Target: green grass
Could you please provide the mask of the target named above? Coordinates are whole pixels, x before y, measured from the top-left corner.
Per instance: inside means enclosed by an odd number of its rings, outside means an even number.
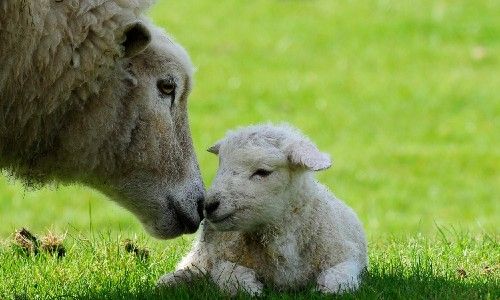
[[[8,247],[0,250],[0,274],[11,274],[1,276],[0,296],[11,297],[18,299],[51,298],[116,299],[130,299],[163,297],[169,299],[202,299],[228,296],[218,292],[215,286],[207,280],[202,280],[191,286],[183,286],[177,289],[157,290],[154,285],[159,276],[172,269],[182,253],[188,250],[190,243],[190,238],[181,238],[168,246],[150,245],[151,255],[146,261],[124,251],[120,238],[108,234],[94,239],[78,237],[71,238],[66,258],[60,259],[44,254],[36,256],[24,257]],[[487,236],[480,239],[473,239],[461,234],[455,233],[447,238],[441,237],[433,243],[421,236],[402,241],[382,241],[370,244],[370,271],[363,276],[364,283],[358,291],[338,298],[350,299],[354,298],[369,299],[377,298],[398,299],[418,298],[453,299],[463,298],[476,299],[481,298],[496,299],[500,297],[498,270],[487,271],[499,267],[500,255],[498,242]],[[323,296],[313,291],[312,287],[304,291],[292,293],[280,293],[269,288],[264,292],[267,299],[319,299]],[[247,298],[246,294],[240,293],[239,298]]]
[[[500,2],[491,0],[471,1],[287,1],[267,0],[245,1],[173,1],[160,1],[151,14],[154,20],[169,31],[189,52],[197,68],[195,88],[190,99],[190,114],[193,136],[205,183],[209,184],[215,173],[218,160],[204,150],[231,128],[252,123],[286,121],[300,128],[335,159],[333,168],[318,174],[319,179],[356,210],[365,225],[370,247],[370,267],[360,291],[346,298],[500,298],[500,257],[499,236],[500,220],[500,26]],[[5,241],[0,248],[0,298],[124,298],[149,298],[160,295],[153,286],[160,274],[170,271],[189,248],[192,236],[169,241],[156,241],[146,236],[137,220],[97,192],[81,187],[48,187],[35,191],[24,189],[18,181],[0,176],[0,239]],[[48,229],[67,234],[67,257],[59,260],[44,256],[33,258],[18,257],[9,246],[10,233],[23,225],[40,234]],[[136,236],[151,250],[150,260],[141,262],[123,251],[120,240]],[[165,297],[200,298],[218,295],[210,284],[202,282],[195,287],[163,292]],[[320,295],[307,291],[290,297],[314,298]],[[266,291],[268,298],[285,296],[273,291]],[[462,279],[457,269],[464,269],[468,276]],[[489,273],[484,271],[485,266],[497,267]]]

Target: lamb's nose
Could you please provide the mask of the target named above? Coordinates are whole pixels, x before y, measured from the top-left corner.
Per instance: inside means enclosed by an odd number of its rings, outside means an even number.
[[[219,201],[213,201],[215,202],[207,203],[205,205],[205,210],[207,215],[209,215],[213,213],[219,207],[220,203]]]

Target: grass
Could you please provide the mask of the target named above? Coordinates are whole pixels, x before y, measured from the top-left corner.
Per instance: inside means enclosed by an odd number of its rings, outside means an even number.
[[[365,224],[370,246],[370,267],[360,291],[345,298],[479,298],[500,299],[499,285],[500,171],[500,20],[497,16],[500,6],[498,1],[334,1],[228,1],[218,2],[186,0],[182,1],[159,1],[151,13],[154,20],[169,31],[187,48],[197,68],[196,85],[190,100],[190,113],[193,137],[205,181],[208,186],[215,173],[218,160],[204,150],[231,128],[252,123],[286,121],[299,127],[336,160],[333,168],[318,174],[318,178],[356,210]],[[18,182],[3,176],[0,180],[0,238],[5,241],[0,248],[0,298],[151,298],[158,296],[181,298],[206,298],[217,294],[209,283],[159,294],[153,284],[161,274],[172,270],[179,259],[189,248],[192,236],[169,241],[157,241],[145,236],[139,223],[128,213],[97,192],[83,187],[48,187],[35,191],[27,190]],[[26,258],[17,256],[9,245],[10,233],[23,225],[38,233],[49,230],[67,234],[67,256],[60,260],[44,255]],[[136,237],[150,249],[151,257],[142,262],[123,250],[122,239]],[[316,293],[282,294],[269,290],[266,297],[320,298]],[[465,270],[466,278],[456,270]]]
[[[14,276],[2,276],[2,286],[5,290],[0,295],[17,299],[53,298],[100,299],[132,299],[151,298],[186,299],[229,298],[218,292],[214,285],[205,279],[192,286],[183,286],[177,289],[157,290],[153,284],[160,276],[174,267],[181,254],[189,249],[190,238],[181,238],[167,246],[149,245],[152,255],[147,259],[141,259],[125,251],[120,237],[109,234],[94,239],[79,237],[72,238],[66,258],[59,259],[54,256],[43,254],[33,257],[22,256],[7,247],[0,250],[0,274],[14,274]],[[392,240],[371,244],[370,269],[364,276],[364,283],[358,291],[338,298],[353,299],[393,298],[404,299],[412,298],[457,299],[461,298],[476,299],[499,299],[500,293],[498,272],[500,257],[498,242],[487,236],[480,239],[469,238],[467,235],[455,233],[448,238],[440,237],[436,242],[430,242],[427,238],[420,236],[401,241]],[[310,289],[293,293],[280,293],[268,288],[265,293],[267,299],[319,299],[324,297]],[[246,294],[240,293],[238,298],[247,298]]]

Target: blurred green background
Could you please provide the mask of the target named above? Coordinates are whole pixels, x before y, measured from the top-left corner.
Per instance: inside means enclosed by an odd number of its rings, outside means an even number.
[[[193,137],[206,186],[210,184],[217,166],[217,158],[204,150],[231,128],[259,122],[288,122],[298,127],[334,158],[334,167],[318,174],[320,180],[357,211],[372,242],[390,236],[432,235],[440,226],[478,234],[486,232],[498,235],[500,219],[500,1],[269,1],[159,1],[150,14],[156,23],[164,27],[188,50],[197,69],[195,86],[190,99],[190,115]],[[6,239],[17,228],[24,226],[38,232],[48,230],[87,234],[91,231],[125,235],[144,234],[144,230],[133,216],[97,192],[83,187],[50,186],[35,191],[24,188],[21,183],[4,175],[0,179],[0,239]]]

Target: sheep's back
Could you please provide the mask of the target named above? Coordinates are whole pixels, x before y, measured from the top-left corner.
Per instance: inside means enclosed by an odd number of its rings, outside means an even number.
[[[123,33],[124,25],[133,21],[151,1],[121,0],[89,0],[85,1],[73,0],[56,1],[50,0],[3,0],[0,5],[0,64],[2,68],[0,75],[0,139],[8,123],[10,131],[22,132],[27,125],[33,129],[45,127],[49,124],[38,124],[29,126],[29,122],[41,115],[46,116],[69,108],[76,103],[67,103],[71,100],[83,101],[91,95],[98,93],[106,79],[112,77],[117,58],[121,56],[120,41],[115,40]]]

